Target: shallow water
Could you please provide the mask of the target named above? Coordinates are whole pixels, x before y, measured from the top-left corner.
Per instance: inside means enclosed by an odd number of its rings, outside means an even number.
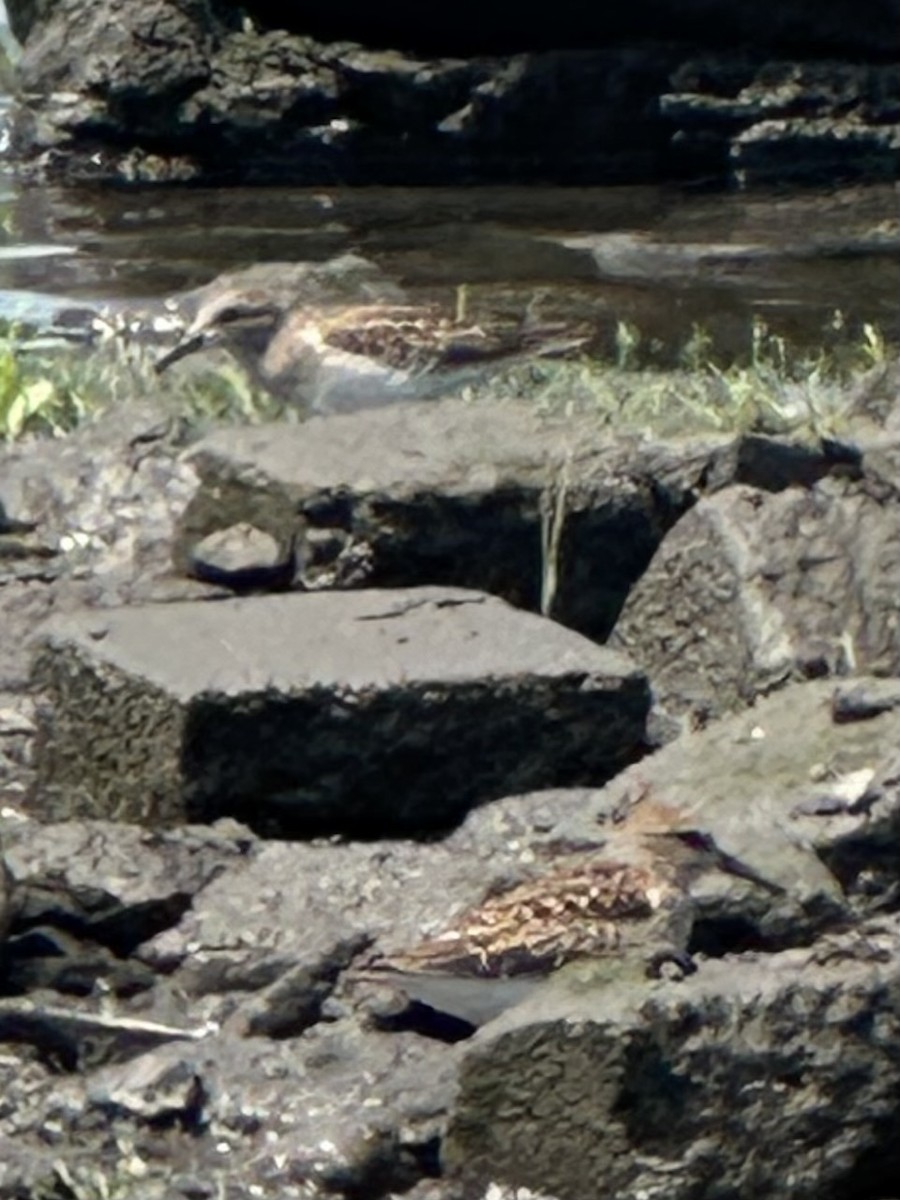
[[[644,346],[657,343],[664,358],[685,343],[695,323],[708,330],[722,355],[748,350],[755,317],[801,346],[817,346],[832,337],[836,310],[851,335],[871,321],[895,344],[900,336],[900,184],[802,193],[700,194],[659,187],[572,188],[350,189],[332,188],[65,190],[18,183],[2,162],[8,146],[9,98],[0,93],[0,318],[48,324],[61,299],[136,306],[206,282],[221,271],[262,261],[323,259],[351,248],[373,259],[415,296],[454,303],[458,286],[466,283],[474,316],[493,310],[519,314],[538,296],[542,315],[592,323],[597,342],[611,350],[617,322],[630,321],[641,330]],[[0,42],[13,60],[18,53],[0,0]]]
[[[686,340],[695,322],[707,328],[723,354],[747,349],[754,316],[801,345],[817,345],[838,309],[850,330],[875,322],[893,342],[900,340],[900,191],[891,185],[818,193],[727,195],[693,194],[657,187],[401,189],[210,189],[66,190],[24,185],[0,179],[0,316],[32,319],[55,304],[51,297],[136,304],[200,284],[223,270],[260,261],[322,259],[350,248],[372,258],[415,296],[453,302],[458,285],[467,284],[473,312],[520,312],[539,295],[541,315],[588,321],[597,331],[597,342],[611,348],[617,322],[628,319],[641,329],[645,343],[656,340],[664,357]]]

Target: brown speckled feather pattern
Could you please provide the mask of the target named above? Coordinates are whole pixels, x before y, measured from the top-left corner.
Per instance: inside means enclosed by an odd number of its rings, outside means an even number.
[[[528,313],[518,322],[493,317],[477,322],[456,319],[436,306],[387,303],[343,304],[290,304],[263,289],[227,287],[204,300],[180,343],[156,362],[157,374],[196,351],[220,345],[232,352],[262,387],[279,396],[325,411],[353,410],[399,399],[422,399],[479,381],[491,363],[510,363],[520,358],[559,356],[581,349],[592,332],[538,323]]]
[[[409,994],[412,979],[512,980],[545,976],[574,959],[632,958],[635,951],[648,963],[671,954],[685,960],[695,912],[691,883],[711,869],[744,879],[772,894],[784,895],[784,887],[720,848],[711,834],[695,824],[691,813],[647,798],[647,787],[631,802],[624,823],[599,845],[563,853],[543,872],[489,894],[441,932],[398,954],[378,954],[358,971],[359,978],[395,980]]]
[[[290,320],[314,322],[325,344],[399,370],[421,373],[452,365],[483,360],[512,352],[522,343],[511,334],[504,338],[496,331],[489,333],[477,324],[460,324],[440,315],[438,310],[420,306],[376,306],[345,307],[331,312],[324,310],[306,315],[298,312]]]
[[[577,855],[552,871],[491,896],[480,905],[463,914],[448,931],[424,941],[407,952],[373,962],[375,969],[410,971],[436,971],[489,978],[548,972],[574,959],[617,952],[628,939],[628,926],[633,923],[643,926],[681,894],[679,889],[657,871],[645,866],[599,859],[595,856]]]

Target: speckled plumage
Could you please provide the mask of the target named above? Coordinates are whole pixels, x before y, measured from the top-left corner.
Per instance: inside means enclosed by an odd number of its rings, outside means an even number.
[[[508,332],[504,338],[498,330],[490,331],[478,324],[453,321],[434,308],[380,305],[363,306],[313,314],[302,311],[287,317],[285,329],[315,325],[324,344],[353,355],[361,356],[394,369],[419,374],[469,362],[485,360],[521,349],[523,340]]]
[[[547,973],[575,958],[597,956],[621,950],[634,923],[648,923],[673,897],[673,884],[648,867],[600,860],[580,855],[536,879],[529,880],[491,897],[466,913],[447,931],[424,941],[411,950],[380,961],[383,967],[406,971],[435,970],[488,977],[506,977],[520,974]]]
[[[546,975],[573,960],[623,954],[637,946],[650,957],[661,951],[684,957],[693,917],[690,883],[702,873],[715,869],[743,877],[777,893],[781,887],[759,876],[751,868],[721,851],[709,834],[690,828],[680,813],[649,803],[624,833],[613,833],[610,844],[593,851],[565,854],[538,875],[495,892],[459,916],[445,930],[404,951],[375,957],[364,969],[367,974],[439,974],[487,979]]]
[[[478,377],[487,363],[523,356],[562,353],[582,345],[584,336],[561,337],[558,330],[541,329],[529,321],[504,327],[452,319],[435,307],[386,303],[355,305],[298,305],[286,308],[263,289],[227,288],[201,305],[182,342],[156,364],[158,371],[203,348],[222,345],[236,355],[261,385],[272,393],[315,410],[336,410],[381,404],[398,399],[420,399],[444,393]]]

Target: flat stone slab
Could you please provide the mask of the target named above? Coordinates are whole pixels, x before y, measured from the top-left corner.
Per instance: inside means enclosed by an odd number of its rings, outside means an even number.
[[[202,603],[178,603],[86,611],[50,622],[42,631],[34,665],[35,681],[50,700],[38,735],[36,803],[44,817],[94,816],[160,825],[234,815],[267,832],[415,833],[449,827],[478,802],[541,787],[603,782],[629,758],[642,737],[650,697],[646,678],[628,659],[544,618],[514,609],[500,599],[461,589],[427,587],[401,590],[276,595]]]

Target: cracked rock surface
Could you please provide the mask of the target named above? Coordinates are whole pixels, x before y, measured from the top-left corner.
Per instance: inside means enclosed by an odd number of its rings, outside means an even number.
[[[4,869],[0,887],[0,1196],[313,1199],[590,1200],[602,1183],[616,1197],[763,1195],[779,1200],[886,1200],[897,1173],[900,691],[892,648],[898,594],[893,577],[896,424],[837,460],[825,448],[746,438],[664,443],[576,435],[557,569],[557,607],[539,616],[541,497],[553,497],[559,427],[449,404],[310,421],[303,440],[287,428],[216,432],[186,452],[165,433],[134,446],[160,414],[123,409],[76,436],[4,451],[0,483],[4,535],[25,548],[0,560],[0,816]],[[370,964],[451,932],[462,914],[577,855],[610,856],[629,814],[646,804],[680,815],[771,886],[721,872],[693,878],[685,894],[689,956],[649,974],[646,955],[609,954],[533,977],[439,975],[373,980]],[[184,575],[194,541],[244,522],[277,540],[333,532],[336,562],[350,545],[361,572],[317,576],[300,554],[297,575],[238,592]],[[777,629],[783,656],[767,675],[754,631]],[[616,626],[639,665],[601,643]],[[517,561],[533,571],[514,595]],[[710,612],[705,638],[697,636],[701,602]],[[639,527],[640,547],[621,545]]]

